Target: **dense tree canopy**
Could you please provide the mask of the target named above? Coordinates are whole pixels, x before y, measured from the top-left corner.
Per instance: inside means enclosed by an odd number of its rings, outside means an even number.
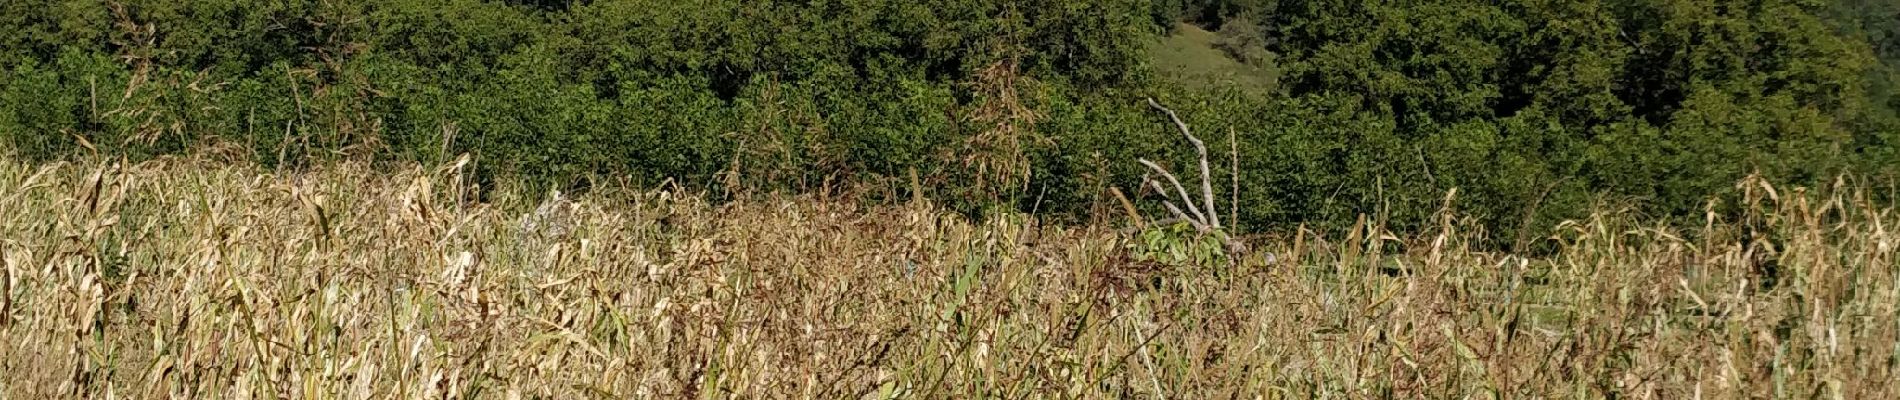
[[[1344,227],[1362,213],[1382,215],[1401,227],[1424,222],[1451,187],[1463,190],[1461,210],[1503,229],[1519,229],[1571,216],[1601,198],[1647,202],[1677,215],[1697,215],[1706,200],[1750,172],[1798,182],[1820,182],[1842,173],[1891,174],[1900,105],[1900,6],[1877,0],[1577,0],[1384,2],[1351,0],[665,1],[384,0],[355,2],[17,0],[0,4],[0,142],[18,156],[47,159],[94,151],[141,157],[194,151],[289,167],[341,157],[434,162],[471,152],[485,176],[568,186],[611,175],[654,184],[669,178],[710,189],[817,190],[828,182],[900,188],[912,173],[929,182],[926,194],[971,209],[1002,205],[1074,215],[1100,204],[1106,186],[1134,189],[1137,156],[1187,162],[1177,134],[1137,100],[1154,96],[1178,109],[1216,149],[1237,148],[1243,225],[1262,230],[1302,221]],[[1279,74],[1275,87],[1178,83],[1149,68],[1152,49],[1179,21],[1219,31],[1221,52]]]
[[[1323,171],[1294,170],[1253,180],[1264,184],[1306,186],[1304,194],[1333,185],[1355,212],[1396,201],[1394,218],[1416,222],[1427,216],[1440,193],[1453,186],[1465,190],[1475,211],[1502,228],[1527,220],[1527,214],[1545,222],[1572,215],[1602,194],[1645,202],[1677,215],[1697,215],[1708,196],[1726,191],[1739,177],[1753,173],[1808,183],[1848,172],[1891,173],[1894,137],[1891,108],[1872,80],[1888,69],[1874,58],[1882,28],[1839,29],[1846,24],[1893,25],[1867,5],[1830,20],[1827,6],[1814,2],[1778,0],[1529,1],[1500,3],[1479,1],[1385,2],[1284,0],[1239,7],[1257,13],[1284,72],[1282,94],[1299,105],[1317,105],[1350,118],[1326,122],[1347,127],[1344,141],[1282,125],[1257,125],[1254,129],[1295,134],[1294,147],[1318,154]],[[1351,214],[1324,209],[1327,200],[1271,193],[1257,196],[1263,202],[1294,200],[1305,207],[1291,209],[1284,221]],[[1266,140],[1259,144],[1287,144],[1285,140]]]

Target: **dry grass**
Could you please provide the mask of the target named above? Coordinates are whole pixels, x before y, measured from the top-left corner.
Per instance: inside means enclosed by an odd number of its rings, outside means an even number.
[[[1895,398],[1900,292],[1893,213],[1849,187],[1775,192],[1751,180],[1747,218],[1680,233],[1635,222],[1630,212],[1606,211],[1553,233],[1562,250],[1540,260],[1471,251],[1467,244],[1484,235],[1446,213],[1442,227],[1406,241],[1368,224],[1348,237],[1303,236],[1253,246],[1280,255],[1275,266],[1250,257],[1231,267],[1205,240],[1159,232],[1125,235],[1110,229],[1044,226],[1022,215],[971,223],[923,204],[869,208],[805,198],[769,198],[717,206],[665,192],[600,190],[557,207],[564,233],[526,225],[539,202],[505,195],[485,204],[465,203],[454,167],[386,173],[349,165],[289,176],[198,162],[36,166],[0,160],[0,249],[5,275],[0,321],[0,398],[913,398],[1708,397]]]

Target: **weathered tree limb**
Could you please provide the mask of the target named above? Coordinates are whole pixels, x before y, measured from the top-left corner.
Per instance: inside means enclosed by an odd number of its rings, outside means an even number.
[[[1160,184],[1158,180],[1153,179],[1151,173],[1143,175],[1143,184],[1153,190],[1163,198],[1162,204],[1170,213],[1171,217],[1156,222],[1156,226],[1163,226],[1185,221],[1190,223],[1198,232],[1205,233],[1211,231],[1203,221],[1205,217],[1197,217],[1184,212],[1176,206],[1171,198],[1167,193],[1167,189]],[[1177,183],[1177,190],[1186,193]],[[1192,207],[1193,202],[1189,200],[1186,204]]]
[[[1203,222],[1208,221],[1208,217],[1197,208],[1194,199],[1176,177],[1158,165],[1144,158],[1136,160],[1160,175],[1172,184],[1180,196],[1181,201],[1187,206],[1187,210],[1192,214],[1193,218]],[[1166,189],[1161,189],[1158,183],[1154,185],[1166,196]],[[1149,182],[1155,182],[1151,178]]]
[[[1206,222],[1214,228],[1220,228],[1221,224],[1218,214],[1218,210],[1214,204],[1214,199],[1211,187],[1211,172],[1209,167],[1207,150],[1204,142],[1193,135],[1186,123],[1179,118],[1176,112],[1163,106],[1152,98],[1147,98],[1148,105],[1166,114],[1172,122],[1193,145],[1197,152],[1201,177],[1202,197],[1204,208],[1210,211]]]
[[[1193,216],[1189,215],[1173,204],[1172,196],[1168,195],[1168,190],[1156,180],[1152,178],[1152,172],[1143,176],[1143,185],[1149,188],[1162,197],[1162,203],[1170,212],[1171,217],[1165,219],[1172,220],[1169,224],[1183,220],[1196,220]],[[1202,225],[1197,223],[1197,231]]]
[[[1138,214],[1134,216],[1140,229],[1185,221],[1202,234],[1216,234],[1225,245],[1230,254],[1241,254],[1250,252],[1249,248],[1234,236],[1222,225],[1212,189],[1213,180],[1205,143],[1193,135],[1185,122],[1172,110],[1150,98],[1146,101],[1151,107],[1164,113],[1194,147],[1197,152],[1201,178],[1199,199],[1195,199],[1177,177],[1159,165],[1144,158],[1137,158],[1138,162],[1151,171],[1143,175],[1141,185],[1152,189],[1162,197],[1162,204],[1173,217],[1154,221],[1150,224],[1144,224]],[[1229,135],[1234,191],[1230,206],[1230,218],[1238,224],[1238,144],[1234,132],[1230,129]],[[1134,213],[1120,192],[1116,190],[1114,194]],[[1174,203],[1177,197],[1187,207],[1185,211]],[[1167,186],[1153,176],[1157,174],[1167,181]],[[1234,258],[1230,262],[1239,263]]]
[[[1211,231],[1210,227],[1199,220],[1188,217],[1176,206],[1171,202],[1163,200],[1162,204],[1166,208],[1175,216],[1164,220],[1173,222],[1186,221],[1199,232],[1206,233]],[[1159,225],[1167,225],[1165,224],[1156,224]]]

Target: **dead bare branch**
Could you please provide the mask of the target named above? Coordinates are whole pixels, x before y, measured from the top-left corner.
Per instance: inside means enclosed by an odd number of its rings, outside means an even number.
[[[1204,142],[1193,135],[1186,123],[1179,118],[1176,112],[1163,106],[1152,98],[1148,98],[1147,102],[1149,106],[1165,113],[1173,123],[1194,146],[1198,156],[1201,179],[1202,198],[1204,208],[1210,211],[1206,222],[1214,228],[1218,228],[1222,226],[1214,200],[1211,184],[1212,179],[1208,161],[1208,155]]]
[[[1171,220],[1177,222],[1182,221],[1186,221],[1199,232],[1206,233],[1211,231],[1210,227],[1200,221],[1186,215],[1176,206],[1172,202],[1163,200],[1162,205],[1170,211],[1174,216],[1163,221]],[[1168,225],[1166,224],[1157,224],[1160,225]]]
[[[1171,198],[1167,193],[1167,189],[1156,180],[1152,178],[1152,173],[1143,175],[1143,184],[1157,192],[1162,198],[1162,204],[1170,213],[1171,217],[1162,220],[1167,223],[1157,223],[1158,226],[1171,224],[1177,222],[1188,221],[1198,232],[1207,233],[1210,229],[1203,221],[1206,217],[1195,217],[1201,214],[1190,215],[1176,206]],[[1181,189],[1177,182],[1176,188],[1185,195],[1185,189]],[[1192,208],[1193,204],[1191,200],[1186,203]],[[1141,227],[1145,229],[1146,225]]]
[[[1162,197],[1162,206],[1171,213],[1172,217],[1156,221],[1152,224],[1137,225],[1144,229],[1148,226],[1156,226],[1185,221],[1201,233],[1217,235],[1224,243],[1230,254],[1242,254],[1250,251],[1247,246],[1226,230],[1222,224],[1212,189],[1213,180],[1205,143],[1193,134],[1185,122],[1181,120],[1176,112],[1149,98],[1147,102],[1149,106],[1164,113],[1196,149],[1200,176],[1200,199],[1195,199],[1177,177],[1161,166],[1144,158],[1136,158],[1139,163],[1151,171],[1142,176],[1142,186],[1151,188]],[[1234,133],[1230,128],[1229,137],[1233,169],[1234,198],[1230,203],[1230,218],[1238,224],[1238,145]],[[1164,185],[1153,177],[1158,174],[1170,184]],[[1185,211],[1175,204],[1177,197],[1187,207]],[[1136,216],[1137,224],[1142,221]],[[1166,186],[1173,186],[1172,191]]]
[[[1189,195],[1187,191],[1176,177],[1158,165],[1146,159],[1138,159],[1138,162],[1146,166],[1167,180],[1174,188],[1179,193],[1181,201],[1187,206],[1187,210],[1191,213],[1193,218],[1203,222],[1208,221],[1208,217],[1195,206],[1193,197]],[[1166,190],[1157,183],[1153,186],[1165,197],[1167,197]],[[1155,182],[1154,180],[1148,179],[1149,182]]]

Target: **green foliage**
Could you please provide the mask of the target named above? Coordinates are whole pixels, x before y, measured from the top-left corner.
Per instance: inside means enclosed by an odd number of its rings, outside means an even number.
[[[1427,223],[1448,189],[1460,188],[1460,210],[1505,232],[1535,232],[1602,199],[1651,203],[1668,215],[1697,216],[1708,196],[1727,193],[1737,178],[1756,172],[1778,181],[1814,183],[1844,172],[1891,173],[1900,139],[1900,8],[1873,0],[1582,0],[1387,2],[1328,0],[959,0],[936,2],[849,0],[823,2],[598,0],[590,1],[402,0],[323,2],[21,0],[0,4],[0,143],[19,155],[44,161],[94,151],[140,157],[195,152],[292,167],[337,158],[438,162],[469,152],[486,179],[513,177],[544,185],[578,186],[597,176],[743,190],[815,190],[845,185],[905,187],[914,172],[923,195],[946,199],[965,211],[1002,207],[1075,215],[1102,208],[1107,187],[1121,187],[1146,208],[1135,158],[1152,158],[1178,172],[1192,171],[1193,152],[1170,124],[1139,101],[1152,96],[1180,112],[1211,148],[1217,199],[1239,198],[1242,231],[1271,229],[1301,222],[1342,229],[1364,214],[1376,214],[1399,230]]]
[[[1835,32],[1812,3],[1785,1],[1539,1],[1504,4],[1470,1],[1388,4],[1341,1],[1280,1],[1259,24],[1271,39],[1266,49],[1281,55],[1282,85],[1293,103],[1251,106],[1255,113],[1307,114],[1303,120],[1336,125],[1337,133],[1310,132],[1308,121],[1259,126],[1302,138],[1272,151],[1320,152],[1301,176],[1267,176],[1249,183],[1284,184],[1330,194],[1323,200],[1279,195],[1257,196],[1297,204],[1294,215],[1342,224],[1358,213],[1385,213],[1397,227],[1423,224],[1445,191],[1457,186],[1466,194],[1461,208],[1499,228],[1520,230],[1575,215],[1601,194],[1651,204],[1668,215],[1694,215],[1709,196],[1724,193],[1742,176],[1759,172],[1779,181],[1810,182],[1892,160],[1870,156],[1892,132],[1852,125],[1865,119],[1871,105],[1861,83],[1871,61],[1867,43]]]
[[[250,150],[237,155],[268,163],[299,163],[342,155],[437,161],[473,151],[486,171],[560,183],[595,174],[626,174],[651,183],[667,178],[706,183],[740,159],[742,170],[809,183],[825,177],[897,176],[914,167],[938,172],[942,150],[977,132],[961,114],[979,102],[964,93],[976,70],[1015,57],[1034,73],[1087,86],[1134,84],[1142,75],[1143,4],[1134,1],[912,2],[881,0],[805,3],[723,1],[691,3],[638,0],[575,2],[502,2],[475,0],[336,2],[148,1],[34,1],[8,3],[0,20],[0,64],[6,80],[2,136],[23,155],[47,159],[73,153],[84,139],[107,150],[144,157],[218,144]],[[775,161],[770,169],[753,166],[768,155]]]
[[[1154,228],[1142,232],[1138,241],[1128,244],[1136,259],[1177,268],[1193,268],[1226,266],[1232,259],[1232,255],[1228,254],[1222,239],[1212,234],[1199,234],[1184,222],[1168,226]]]

